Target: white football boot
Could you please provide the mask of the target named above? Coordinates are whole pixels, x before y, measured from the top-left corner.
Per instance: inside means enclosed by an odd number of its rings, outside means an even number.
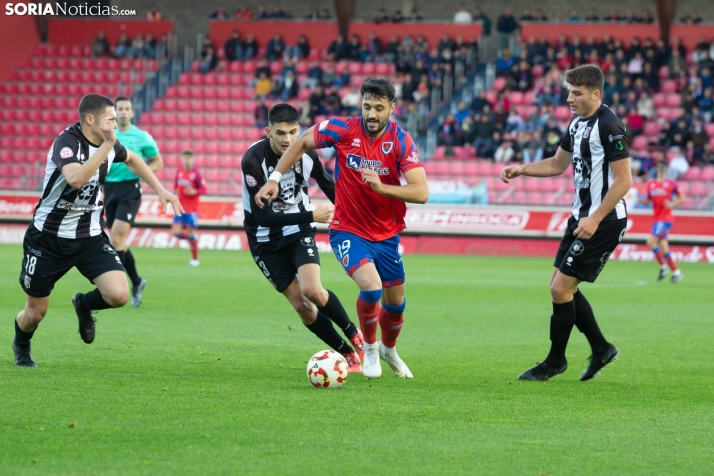
[[[392,348],[387,348],[380,340],[379,345],[379,357],[383,360],[391,367],[395,376],[402,378],[413,378],[413,375],[407,366],[399,357],[396,351],[396,346]]]
[[[381,343],[376,343],[372,344],[364,343],[364,353],[363,370],[362,372],[364,377],[371,379],[375,379],[381,377],[382,371],[381,365],[379,360],[380,356],[380,347]]]
[[[189,262],[189,266],[193,267],[197,267],[200,265],[200,261],[196,259],[191,259]]]

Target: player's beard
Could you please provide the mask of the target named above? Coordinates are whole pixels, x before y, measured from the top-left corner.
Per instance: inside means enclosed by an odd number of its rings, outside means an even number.
[[[383,130],[386,125],[386,120],[384,124],[378,119],[374,122],[366,121],[367,127],[366,127],[368,132],[372,134],[376,134]],[[373,130],[370,126],[374,127],[375,123],[376,125],[376,130]]]

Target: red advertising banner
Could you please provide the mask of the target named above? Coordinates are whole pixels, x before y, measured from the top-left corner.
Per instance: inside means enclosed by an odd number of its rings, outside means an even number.
[[[428,254],[554,258],[560,241],[553,239],[515,238],[460,236],[455,237],[420,235],[413,236],[401,236],[400,251],[404,254]],[[230,229],[224,230],[215,230],[199,230],[198,237],[199,250],[223,250],[232,251],[248,249],[247,237],[243,231]],[[147,228],[132,228],[127,243],[132,247],[161,249],[174,248],[188,248],[187,243],[176,239],[167,228]],[[676,262],[693,262],[714,263],[714,246],[671,245],[671,252]],[[655,257],[645,244],[623,244],[618,246],[610,259],[622,261],[652,261]],[[21,244],[28,225],[10,224],[0,224],[0,244]],[[317,233],[316,244],[320,253],[332,253],[327,233]]]
[[[570,211],[560,208],[542,208],[536,209],[492,206],[488,207],[449,205],[409,205],[406,214],[407,234],[488,236],[511,237],[561,238],[570,215]],[[675,224],[670,235],[671,242],[714,243],[714,213],[676,211]],[[200,202],[200,223],[213,227],[241,228],[243,221],[243,207],[240,199],[213,199],[209,197]],[[0,194],[0,220],[29,220],[39,199],[39,194]],[[169,225],[173,215],[163,213],[160,202],[153,196],[145,196],[135,222],[140,225]],[[652,213],[646,210],[635,210],[628,215],[627,240],[642,240],[650,233],[652,225]]]

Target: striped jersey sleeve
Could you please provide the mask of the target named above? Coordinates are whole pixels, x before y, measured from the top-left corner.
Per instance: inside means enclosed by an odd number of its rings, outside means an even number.
[[[313,135],[314,141],[318,148],[328,148],[338,143],[347,132],[349,130],[348,119],[343,117],[335,117],[321,122],[314,130]]]

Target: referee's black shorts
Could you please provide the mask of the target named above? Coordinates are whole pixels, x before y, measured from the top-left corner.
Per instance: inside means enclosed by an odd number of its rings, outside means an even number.
[[[578,220],[571,216],[568,222],[566,231],[559,247],[554,264],[563,274],[574,277],[582,281],[591,283],[595,281],[607,262],[611,254],[624,236],[627,223],[627,218],[608,220],[601,222],[595,234],[588,240],[582,240],[572,235],[578,224]]]
[[[139,179],[130,181],[116,182],[104,182],[104,207],[106,214],[106,227],[111,228],[115,220],[119,220],[127,222],[132,226],[141,204],[142,193]]]
[[[76,267],[83,276],[93,283],[96,278],[109,271],[118,271],[125,272],[123,266],[107,235],[103,232],[96,236],[86,238],[72,239],[63,238],[39,231],[32,223],[26,232],[23,243],[23,259],[19,282],[26,294],[39,298],[49,296],[56,282],[66,274],[72,267]]]

